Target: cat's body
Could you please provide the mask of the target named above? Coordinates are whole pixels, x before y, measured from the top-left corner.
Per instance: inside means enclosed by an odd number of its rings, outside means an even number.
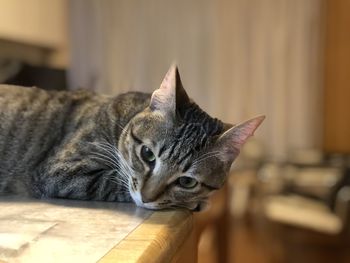
[[[0,193],[11,193],[37,197],[61,197],[78,199],[118,201],[131,200],[119,182],[116,173],[110,175],[110,164],[103,161],[103,145],[107,143],[117,145],[122,129],[134,115],[147,107],[150,99],[150,94],[138,93],[134,92],[121,95],[116,98],[110,98],[86,91],[64,92],[46,91],[39,89],[4,85],[0,85]],[[111,180],[108,184],[103,181],[109,176],[115,176],[117,180]],[[72,187],[78,183],[80,187]]]
[[[134,201],[137,205],[153,209],[160,209],[170,207],[185,207],[191,209],[200,209],[210,192],[221,187],[232,162],[238,154],[240,148],[262,121],[262,116],[232,128],[209,116],[190,100],[183,88],[176,67],[171,67],[160,88],[152,94],[132,92],[115,97],[108,97],[84,91],[60,92],[4,85],[0,85],[0,194],[16,194],[40,198],[48,198],[52,197],[87,200],[120,201]]]

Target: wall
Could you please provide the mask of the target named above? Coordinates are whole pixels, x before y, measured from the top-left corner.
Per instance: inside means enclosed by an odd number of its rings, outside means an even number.
[[[70,0],[72,27],[72,46],[71,83],[72,87],[85,87],[111,94],[115,94],[132,89],[151,91],[158,87],[163,76],[172,62],[176,61],[179,65],[184,85],[191,97],[210,113],[229,122],[236,123],[260,114],[266,114],[267,118],[263,126],[257,133],[257,137],[264,143],[268,155],[276,160],[283,160],[295,149],[321,147],[322,91],[322,48],[323,0],[220,0],[216,1],[202,0],[151,0],[147,1],[125,0],[110,1]]]
[[[325,97],[324,126],[325,133],[324,140],[324,148],[326,152],[350,153],[350,108],[349,104],[350,98],[350,32],[349,28],[350,22],[350,1],[346,0],[327,0],[327,27],[326,50],[325,86]]]
[[[48,59],[48,63],[57,66],[66,66],[68,62],[67,27],[68,20],[67,0],[14,0],[0,0],[0,40],[3,40],[0,46],[0,55],[12,53],[15,55],[18,51],[23,53],[22,57],[35,62],[38,60],[37,56],[31,54],[24,50],[30,50],[32,47],[39,48],[45,51],[53,51]]]
[[[323,0],[233,0],[220,0],[218,6],[218,29],[216,60],[215,69],[217,70],[215,83],[220,89],[213,103],[219,107],[217,111],[223,115],[227,120],[242,119],[262,112],[268,116],[262,129],[256,133],[263,139],[268,152],[277,160],[283,160],[294,151],[307,148],[321,148],[322,140],[322,108],[323,64],[324,10],[325,6]]]

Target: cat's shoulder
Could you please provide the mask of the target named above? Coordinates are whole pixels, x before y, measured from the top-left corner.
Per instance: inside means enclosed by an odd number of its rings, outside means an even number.
[[[151,94],[147,93],[140,92],[134,91],[127,92],[116,96],[112,96],[100,94],[90,90],[84,89],[69,90],[64,91],[52,90],[46,90],[36,87],[28,87],[12,85],[4,84],[0,84],[0,97],[12,99],[10,98],[14,97],[18,98],[29,97],[36,97],[36,95],[42,95],[45,97],[75,100],[82,101],[94,101],[103,102],[108,101],[112,99],[117,103],[133,105],[146,103],[150,100]]]
[[[137,112],[147,107],[149,103],[151,96],[151,94],[133,91],[129,92],[128,92],[117,95],[119,96],[114,97],[112,105],[116,112]]]
[[[120,94],[116,97],[117,99],[126,100],[145,100],[150,99],[151,95],[150,93],[146,93],[137,91],[131,91],[127,92]]]
[[[4,84],[0,84],[0,95],[17,95],[22,96],[40,94],[44,94],[50,97],[57,97],[55,96],[64,97],[70,97],[80,99],[85,98],[96,97],[100,96],[95,93],[95,92],[88,90],[83,89],[73,90],[45,90],[41,88],[33,86],[32,87]]]
[[[27,87],[15,85],[5,84],[0,84],[0,93],[10,93],[27,92],[37,92],[41,89],[39,89],[35,87]]]
[[[131,92],[122,93],[115,97],[115,100],[117,103],[130,104],[130,105],[135,104],[147,103],[150,101],[151,95],[152,94],[135,91],[129,91]]]

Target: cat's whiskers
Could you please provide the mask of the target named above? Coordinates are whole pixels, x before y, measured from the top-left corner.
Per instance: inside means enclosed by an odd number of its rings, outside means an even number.
[[[106,159],[101,156],[92,156],[93,159],[95,159],[103,161],[111,170],[112,171],[122,176],[118,179],[124,179],[124,178],[129,180],[129,176],[130,177],[122,167],[118,164],[112,163],[107,159]]]
[[[129,180],[123,177],[119,177],[117,178],[114,176],[112,176],[108,178],[108,180],[119,185],[123,186],[128,190],[130,184]]]
[[[94,152],[92,157],[100,157],[100,159],[102,159],[106,161],[111,165],[113,166],[111,167],[114,167],[119,164],[115,162],[116,161],[112,159],[107,155],[100,153]]]
[[[91,143],[91,144],[106,152],[111,155],[109,157],[113,158],[115,161],[119,161],[118,160],[114,153],[114,149],[109,145],[112,145],[108,143],[108,144],[96,142],[95,142]]]
[[[110,178],[110,180],[115,179],[112,181],[117,182],[121,182],[127,186],[129,186],[130,182],[130,178],[131,178],[133,173],[133,169],[128,165],[126,161],[121,154],[117,147],[107,142],[94,142],[93,145],[106,152],[107,154],[98,153],[94,152],[93,154],[94,154],[100,157],[100,159],[107,161],[114,166],[113,167],[112,169],[117,172],[120,176],[118,179],[114,178]]]
[[[112,150],[113,150],[116,155],[117,155],[122,166],[130,172],[130,176],[131,175],[135,172],[134,171],[126,161],[117,147],[110,144],[102,144],[108,147]]]
[[[119,165],[115,166],[116,165],[111,166],[109,163],[108,166],[111,170],[110,171],[118,173],[118,174],[122,176],[117,179],[119,180],[115,179],[114,182],[118,183],[119,182],[124,183],[125,186],[128,186],[129,184],[129,176],[126,174],[125,173]],[[92,156],[92,158],[100,160],[104,162],[109,162],[109,160],[107,160],[99,156]],[[114,179],[113,177],[108,177],[109,180]],[[112,173],[111,175],[113,175]]]
[[[108,180],[119,185],[125,186],[127,189],[129,185],[130,184],[126,181],[122,180],[118,179],[118,180],[115,178],[111,177],[107,179],[110,179]]]
[[[223,156],[222,155],[221,153],[217,154],[214,154],[201,159],[195,163],[191,165],[194,167],[198,167],[198,165],[199,165],[204,161],[211,158]]]
[[[221,153],[218,153],[214,154],[208,155],[195,161],[194,164],[197,164],[202,162],[207,159],[219,156],[221,155]]]
[[[213,152],[208,152],[202,155],[193,161],[192,165],[194,166],[199,164],[201,162],[209,158],[216,157],[216,156],[220,156],[222,153],[219,151],[211,151]]]
[[[214,151],[212,152],[208,152],[201,155],[196,159],[193,161],[195,162],[208,155],[215,154],[213,153],[218,153],[218,151]]]
[[[127,132],[126,131],[126,127],[122,127],[119,123],[115,122],[116,125],[121,129],[121,133]]]

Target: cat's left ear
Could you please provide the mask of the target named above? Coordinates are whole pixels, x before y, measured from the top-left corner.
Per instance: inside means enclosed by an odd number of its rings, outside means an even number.
[[[255,130],[258,128],[265,118],[265,116],[260,116],[255,118],[254,118],[237,125],[236,125],[229,129],[220,136],[217,141],[216,146],[220,148],[218,149],[222,154],[220,155],[222,160],[223,161],[231,164],[235,159],[238,155],[241,149],[244,144],[250,137],[254,135]]]
[[[178,69],[176,65],[172,65],[168,71],[161,84],[159,89],[155,90],[152,95],[150,103],[150,109],[153,111],[161,111],[162,113],[169,114],[175,118],[177,112],[181,111],[181,109],[185,107],[190,101],[189,97],[183,87]]]

